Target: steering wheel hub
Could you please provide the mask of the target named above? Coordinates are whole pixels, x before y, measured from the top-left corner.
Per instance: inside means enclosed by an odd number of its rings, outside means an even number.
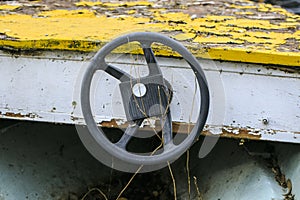
[[[122,97],[125,113],[128,121],[133,121],[139,119],[143,119],[156,116],[162,116],[163,114],[160,109],[153,109],[153,106],[157,105],[161,105],[162,107],[166,108],[168,104],[168,97],[172,94],[168,94],[167,87],[164,82],[163,76],[160,74],[147,77],[143,77],[139,79],[133,79],[129,81],[123,82],[119,85]]]

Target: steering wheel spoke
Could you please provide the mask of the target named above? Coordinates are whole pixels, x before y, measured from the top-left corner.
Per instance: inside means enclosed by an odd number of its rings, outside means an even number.
[[[124,133],[117,143],[114,144],[121,148],[125,150],[126,150],[127,145],[131,138],[134,137],[134,136],[138,130],[142,123],[144,119],[140,119],[135,121],[130,123],[130,124],[126,129]]]
[[[173,141],[173,137],[172,124],[172,120],[170,111],[167,111],[166,115],[165,115],[161,117],[160,118],[161,123],[162,127],[162,136],[164,137],[162,137],[164,145],[165,146],[171,142]]]
[[[113,77],[121,81],[122,82],[129,81],[133,79],[133,77],[129,74],[118,68],[110,64],[106,64],[106,67],[104,69],[100,69],[104,71]]]
[[[153,75],[162,74],[162,73],[158,64],[156,58],[152,49],[149,45],[149,48],[148,46],[144,46],[143,49],[144,55],[148,66],[149,72],[149,76]]]

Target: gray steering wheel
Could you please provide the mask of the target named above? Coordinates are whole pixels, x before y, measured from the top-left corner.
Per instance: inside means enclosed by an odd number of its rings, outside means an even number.
[[[205,124],[208,115],[209,107],[209,91],[207,81],[203,71],[197,59],[180,43],[162,34],[149,32],[135,32],[119,37],[108,43],[98,51],[87,68],[83,77],[81,88],[81,107],[88,131],[80,135],[80,137],[86,147],[98,160],[103,162],[104,157],[110,156],[118,164],[108,163],[103,163],[119,170],[133,172],[141,166],[145,169],[140,171],[149,171],[161,168],[174,161],[182,155],[196,140],[200,134]],[[176,145],[173,140],[171,111],[169,105],[172,100],[172,85],[164,78],[151,46],[154,42],[162,44],[171,48],[182,56],[182,57],[189,65],[193,71],[197,80],[200,92],[200,112],[196,123],[191,131],[181,143]],[[92,79],[94,75],[98,70],[102,70],[120,81],[119,85],[120,89],[126,117],[130,124],[126,129],[119,141],[112,143],[106,136],[101,128],[97,126],[93,116],[90,101],[90,91]],[[143,50],[144,56],[148,66],[149,74],[145,77],[137,79],[124,71],[106,62],[105,59],[113,50],[129,42],[138,42]],[[131,152],[126,149],[127,144],[134,136],[145,119],[154,116],[160,118],[162,125],[162,138],[163,148],[156,152],[148,154],[140,154]]]

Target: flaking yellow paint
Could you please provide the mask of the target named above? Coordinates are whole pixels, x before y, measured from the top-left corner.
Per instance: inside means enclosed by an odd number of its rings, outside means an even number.
[[[3,10],[12,11],[22,6],[18,5],[0,5],[0,10]]]
[[[192,39],[196,37],[196,34],[192,33],[180,33],[182,34],[178,34],[174,36],[173,37],[173,38],[179,41],[191,40]]]
[[[230,43],[239,44],[245,43],[243,41],[232,39],[228,37],[220,36],[209,36],[205,37],[197,37],[192,41],[199,43],[203,43],[220,44],[226,44]]]
[[[125,2],[118,2],[114,3],[102,2],[99,1],[95,2],[87,1],[84,1],[74,4],[79,7],[82,6],[92,7],[95,6],[112,7],[120,7],[124,6],[128,7],[139,6],[152,6],[153,4],[152,2],[144,1]]]
[[[252,12],[246,11],[242,11],[244,12],[234,12],[234,14],[239,15],[254,15],[254,13]]]
[[[136,31],[147,31],[162,32],[184,43],[195,55],[199,57],[235,61],[268,64],[274,64],[295,66],[299,66],[300,58],[300,52],[295,51],[288,51],[288,46],[282,47],[289,40],[293,39],[300,42],[300,31],[290,31],[298,28],[298,17],[280,8],[275,8],[269,5],[261,4],[253,6],[240,6],[232,5],[239,13],[234,16],[221,16],[209,15],[198,18],[191,18],[191,15],[179,10],[175,11],[169,11],[163,8],[154,8],[152,2],[142,2],[113,3],[91,2],[80,2],[75,5],[90,7],[94,6],[111,7],[108,9],[114,9],[119,6],[132,7],[139,5],[150,6],[147,10],[151,15],[136,17],[130,16],[136,13],[136,10],[130,8],[128,11],[121,15],[110,17],[96,13],[92,9],[60,10],[55,10],[42,12],[34,16],[22,14],[16,14],[0,15],[0,47],[5,47],[21,49],[71,50],[78,51],[96,51],[104,44],[116,37],[123,34]],[[270,12],[274,10],[286,16],[286,22],[272,23],[269,20],[241,18],[242,12],[248,13],[248,9],[264,9]],[[175,56],[173,51],[157,46],[155,48],[156,54],[163,56]],[[280,49],[285,49],[285,52],[281,52]]]
[[[257,49],[249,50],[241,48],[213,48],[215,49],[210,49],[206,52],[210,57],[211,58],[218,58],[222,60],[224,60],[221,58],[225,58],[228,60],[232,60],[236,61],[253,63],[270,64],[288,65],[291,66],[300,66],[300,60],[299,53],[297,52],[275,52],[272,50],[259,50]]]
[[[95,16],[95,13],[92,11],[86,9],[82,9],[80,10],[56,10],[40,12],[38,15],[38,17],[47,17],[64,18],[77,17],[75,18],[82,17],[91,17]]]

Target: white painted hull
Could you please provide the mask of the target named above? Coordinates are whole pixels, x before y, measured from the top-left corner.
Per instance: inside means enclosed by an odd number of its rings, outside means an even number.
[[[220,134],[224,136],[287,142],[300,143],[300,72],[291,73],[274,66],[265,66],[253,64],[199,60],[208,79],[211,96],[211,104],[209,116],[205,130],[205,134]],[[81,78],[83,73],[93,55],[73,52],[56,52],[45,52],[33,55],[14,55],[4,52],[0,52],[0,81],[0,108],[1,118],[68,124],[83,124],[79,97]],[[113,78],[100,74],[99,83],[95,90],[101,95],[95,99],[96,105],[95,113],[97,122],[116,120],[119,125],[126,119],[123,111],[115,100],[119,94],[118,87],[111,87],[117,83]],[[190,92],[191,88],[183,87],[185,83],[175,81],[173,86],[177,88],[175,99],[181,102],[180,108],[174,113],[173,120],[182,124],[189,122],[189,117],[186,111],[190,109],[190,99],[185,99],[186,93]],[[170,58],[159,58],[163,72],[167,75],[170,70],[180,73],[183,79],[189,80],[188,74],[180,61]],[[125,65],[129,62],[126,58],[119,59],[115,58],[114,63]]]

